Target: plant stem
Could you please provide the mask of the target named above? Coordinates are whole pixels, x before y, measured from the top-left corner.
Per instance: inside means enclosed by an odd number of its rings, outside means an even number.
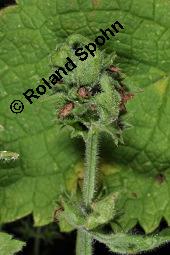
[[[76,255],[91,255],[92,253],[92,239],[90,235],[86,232],[81,231],[83,230],[78,230],[77,232],[76,249]]]
[[[36,230],[37,236],[35,237],[34,250],[34,255],[39,255],[40,242],[40,238],[39,235],[41,231],[41,229],[39,226]]]
[[[98,135],[96,131],[94,131],[92,127],[91,127],[88,133],[87,139],[86,142],[85,165],[85,170],[83,188],[83,199],[86,207],[88,207],[91,203],[93,199],[95,191],[96,179],[96,174],[97,156],[98,139]]]
[[[86,143],[85,162],[85,169],[83,187],[83,200],[86,207],[87,208],[89,207],[94,197],[96,182],[96,175],[97,157],[98,139],[98,135],[97,131],[92,128],[94,127],[91,127],[88,132]],[[90,235],[82,230],[78,230],[77,237],[76,251],[76,255],[92,255],[92,244],[93,240]]]

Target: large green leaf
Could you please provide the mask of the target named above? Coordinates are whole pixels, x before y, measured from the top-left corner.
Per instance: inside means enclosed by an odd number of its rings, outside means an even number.
[[[123,254],[134,254],[143,252],[149,250],[151,250],[164,244],[170,240],[170,236],[169,229],[167,229],[163,231],[158,235],[151,236],[132,235],[123,233],[111,234],[94,233],[95,238],[99,241],[105,244],[110,250],[110,251]]]
[[[12,236],[8,234],[4,233],[1,232],[0,235],[0,254],[3,255],[11,255],[16,254],[16,252],[20,251],[25,244],[23,244],[25,243],[18,240],[12,239]]]
[[[170,122],[168,111],[170,104],[169,96],[170,92],[169,87],[170,47],[170,32],[169,28],[170,20],[170,5],[168,0],[144,0],[98,1],[82,0],[76,1],[44,0],[20,0],[17,5],[0,11],[0,92],[1,100],[0,107],[1,111],[0,120],[5,129],[3,138],[4,148],[20,154],[20,160],[12,167],[5,165],[0,173],[1,193],[0,191],[1,206],[0,213],[1,221],[10,221],[33,212],[36,224],[42,225],[48,223],[51,219],[51,213],[54,201],[58,196],[65,179],[75,165],[79,157],[72,143],[66,134],[62,134],[55,126],[55,117],[53,113],[54,105],[47,103],[42,105],[38,99],[31,105],[25,101],[25,109],[23,113],[15,115],[9,110],[9,104],[15,99],[23,99],[22,93],[29,88],[36,88],[42,77],[47,77],[50,72],[49,63],[49,55],[58,43],[63,41],[68,35],[76,32],[88,36],[93,41],[101,28],[106,29],[118,19],[124,26],[124,30],[109,40],[104,47],[109,52],[116,50],[118,57],[117,61],[123,69],[127,76],[126,81],[131,89],[144,88],[144,93],[139,94],[128,106],[129,118],[134,127],[126,132],[124,136],[125,144],[118,149],[109,150],[109,159],[130,165],[134,171],[138,170],[148,172],[162,171],[168,168],[170,155],[169,144],[170,130],[168,126]],[[148,220],[146,219],[140,222],[147,230],[154,227],[146,227]],[[160,201],[163,194],[158,194]],[[132,206],[130,213],[134,210]]]
[[[159,224],[163,216],[169,225],[170,223],[170,193],[169,189],[170,185],[170,171],[168,170],[163,173],[165,174],[150,174],[149,172],[144,174],[127,167],[118,165],[105,165],[103,169],[104,173],[110,173],[104,177],[108,190],[108,192],[113,191],[119,191],[121,195],[121,199],[119,201],[117,205],[117,211],[121,216],[116,220],[120,223],[122,230],[127,231],[131,228],[138,223],[143,227],[146,232],[152,232]],[[113,224],[113,228],[115,228],[116,224]]]

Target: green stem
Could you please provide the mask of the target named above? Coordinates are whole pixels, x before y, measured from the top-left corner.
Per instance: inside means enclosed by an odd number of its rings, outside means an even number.
[[[40,238],[39,235],[41,231],[41,229],[39,226],[36,231],[37,235],[35,238],[34,249],[34,255],[39,255],[40,242]]]
[[[86,162],[84,178],[83,189],[83,199],[86,206],[87,207],[90,205],[93,199],[95,191],[96,181],[96,175],[97,157],[98,138],[98,135],[96,131],[94,131],[92,127],[91,127],[88,133],[87,139],[86,142],[86,147],[85,162]]]
[[[86,232],[81,231],[83,230],[78,230],[77,234],[76,247],[76,255],[91,255],[92,253],[92,239],[90,235]]]
[[[97,157],[98,139],[98,135],[96,130],[95,130],[91,127],[89,130],[87,137],[86,143],[85,162],[85,171],[84,175],[83,192],[83,200],[86,207],[87,208],[89,207],[94,197],[95,190],[96,184],[96,175]],[[78,230],[77,237],[76,251],[76,255],[92,255],[92,244],[93,240],[91,236],[86,232],[82,230]]]

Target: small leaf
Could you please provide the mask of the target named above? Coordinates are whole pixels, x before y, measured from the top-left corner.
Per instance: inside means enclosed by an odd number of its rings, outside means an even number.
[[[85,217],[84,217],[82,208],[81,207],[77,201],[69,197],[70,198],[63,198],[61,199],[62,201],[63,212],[59,214],[58,218],[61,223],[61,227],[62,227],[64,231],[70,229],[71,229],[71,225],[74,229],[75,228],[79,226],[83,226],[85,221]]]
[[[103,224],[105,224],[109,222],[110,220],[114,218],[116,212],[115,209],[115,202],[117,198],[117,194],[115,193],[111,193],[111,194],[100,200],[96,202],[93,202],[91,206],[93,210],[93,212],[87,216],[85,227],[85,228],[89,229],[93,229]]]
[[[0,254],[3,255],[12,255],[17,252],[21,250],[22,250],[22,249],[25,244],[24,242],[18,240],[12,239],[12,236],[8,234],[4,233],[1,232],[0,235]]]
[[[115,193],[111,193],[111,194],[100,200],[91,204],[91,208],[92,212],[88,213],[87,213],[85,209],[81,203],[75,199],[73,200],[71,197],[62,199],[62,203],[63,211],[59,213],[57,218],[58,218],[61,232],[62,231],[69,232],[75,228],[79,227],[83,228],[87,230],[93,229],[97,227],[107,223],[114,218],[116,212],[115,209],[115,202],[117,198],[117,194]]]
[[[63,217],[60,217],[59,223],[59,227],[61,232],[67,232],[65,233],[73,231],[75,228],[71,225],[67,222],[69,221],[65,221],[67,220]]]

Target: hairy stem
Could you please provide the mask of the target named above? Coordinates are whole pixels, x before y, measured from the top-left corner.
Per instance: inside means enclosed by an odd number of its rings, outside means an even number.
[[[85,170],[83,188],[83,199],[86,206],[87,207],[90,205],[93,199],[95,191],[96,179],[96,175],[97,157],[98,137],[98,135],[96,131],[91,127],[88,133],[86,144],[85,164]]]
[[[91,255],[92,253],[92,239],[90,235],[86,232],[81,231],[83,230],[78,230],[77,234],[76,247],[76,255]]]
[[[85,171],[84,175],[83,192],[83,197],[84,203],[87,209],[89,207],[94,197],[96,182],[96,175],[97,157],[98,137],[97,131],[93,129],[93,127],[92,126],[89,130],[87,137],[86,143],[85,162]],[[93,241],[91,237],[88,233],[81,230],[78,230],[77,237],[76,251],[76,255],[92,255],[92,243]]]

